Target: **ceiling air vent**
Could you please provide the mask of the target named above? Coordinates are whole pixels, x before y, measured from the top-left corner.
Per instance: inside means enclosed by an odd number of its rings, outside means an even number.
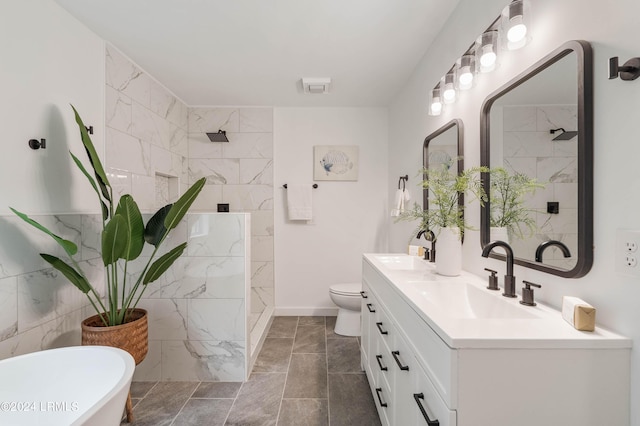
[[[304,93],[313,94],[325,94],[329,93],[329,89],[331,82],[331,78],[302,78],[302,84]]]

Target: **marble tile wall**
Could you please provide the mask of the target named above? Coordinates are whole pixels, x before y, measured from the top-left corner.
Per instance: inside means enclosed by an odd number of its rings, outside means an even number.
[[[47,349],[80,344],[80,321],[94,312],[85,296],[39,256],[41,252],[64,258],[65,254],[51,238],[39,232],[16,217],[4,216],[0,218],[0,233],[3,237],[0,242],[0,359]],[[102,261],[97,255],[98,239],[86,238],[84,234],[95,234],[100,231],[99,218],[89,215],[47,215],[32,217],[53,232],[76,243],[78,250],[76,259],[92,284],[100,294],[104,293],[103,269]]]
[[[154,211],[166,204],[167,199],[173,202],[188,186],[186,168],[188,152],[187,133],[188,123],[186,105],[111,46],[106,46],[106,70],[105,115],[106,133],[105,138],[106,154],[105,165],[115,191],[120,195],[127,193],[131,193],[142,211]],[[180,183],[175,191],[168,191],[168,181],[171,177]]]
[[[552,135],[548,130],[563,127],[566,131],[577,130],[577,109],[575,105],[531,106],[505,106],[503,112],[503,151],[505,168],[535,177],[540,182],[546,184],[545,189],[537,191],[527,202],[530,208],[535,211],[537,231],[533,237],[522,239],[511,237],[511,243],[518,256],[533,260],[536,248],[542,242],[550,239],[559,240],[565,243],[573,253],[577,253],[577,149],[578,137],[565,141],[551,141],[558,133]],[[555,249],[545,252],[545,264],[571,269],[575,266],[575,257],[564,259],[560,251]],[[547,214],[546,209],[548,201],[558,201],[560,205],[560,214]]]
[[[229,213],[195,214],[188,214],[186,222],[176,229],[175,242],[168,241],[167,250],[181,241],[188,241],[187,250],[166,273],[155,282],[149,284],[138,306],[149,310],[149,352],[146,358],[136,369],[135,380],[148,381],[244,381],[246,372],[246,348],[248,344],[246,296],[250,271],[246,260],[250,244],[245,235],[248,225],[248,215]]]
[[[251,237],[252,241],[251,264],[251,302],[250,328],[251,330],[266,307],[274,307],[273,193],[274,189],[273,174],[273,108],[248,108],[190,107],[188,111],[188,145],[189,155],[188,166],[189,184],[206,175],[207,183],[201,195],[194,205],[194,209],[209,211],[215,211],[217,203],[229,203],[231,212],[250,212],[252,217]],[[211,143],[205,132],[216,132],[220,130],[225,130],[230,143]]]
[[[246,348],[248,344],[246,301],[250,268],[246,261],[251,242],[245,237],[249,216],[245,214],[189,214],[164,243],[162,253],[184,241],[188,242],[187,250],[163,276],[148,285],[138,306],[149,311],[149,351],[145,360],[136,368],[135,379],[142,381],[176,380],[199,381],[244,381],[246,373]],[[40,234],[18,218],[0,217],[0,232],[4,237],[0,243],[0,359],[46,349],[81,344],[80,322],[95,313],[84,295],[37,255],[42,251],[65,258],[64,254],[50,238]],[[97,245],[101,226],[99,217],[91,215],[34,216],[38,221],[59,235],[76,242],[79,248],[79,263],[95,287],[104,295],[104,271]],[[134,280],[151,252],[151,246],[146,246],[140,258],[128,265],[129,281]]]

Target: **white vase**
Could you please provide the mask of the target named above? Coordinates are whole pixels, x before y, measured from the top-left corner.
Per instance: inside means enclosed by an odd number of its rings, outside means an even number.
[[[458,227],[448,227],[441,229],[436,241],[436,273],[446,276],[456,276],[460,275],[462,268],[462,245],[460,237],[460,231]]]
[[[490,227],[490,236],[489,241],[500,240],[510,245],[510,240],[507,227]],[[506,255],[504,248],[499,247],[495,247],[492,251],[495,253]]]

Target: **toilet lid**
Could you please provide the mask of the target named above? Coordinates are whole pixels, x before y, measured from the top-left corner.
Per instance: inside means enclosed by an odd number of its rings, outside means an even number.
[[[330,292],[335,294],[346,295],[359,295],[362,288],[362,283],[343,283],[341,284],[335,284],[330,286]]]

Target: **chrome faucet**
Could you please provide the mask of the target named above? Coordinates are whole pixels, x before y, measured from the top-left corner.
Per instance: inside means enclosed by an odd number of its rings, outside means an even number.
[[[571,254],[567,246],[563,243],[559,241],[555,240],[549,240],[541,243],[537,248],[535,254],[535,261],[542,263],[542,255],[545,249],[550,246],[556,246],[560,248],[563,253],[564,257],[567,258],[571,257]]]
[[[481,256],[487,258],[493,249],[498,246],[504,248],[506,255],[506,273],[504,277],[504,291],[503,296],[513,298],[517,297],[515,293],[515,276],[513,275],[514,257],[512,248],[504,241],[497,240],[491,242],[484,246]]]
[[[415,238],[420,239],[424,235],[425,239],[431,242],[431,248],[425,252],[425,260],[428,260],[430,262],[435,262],[436,251],[435,247],[436,243],[436,238],[434,233],[430,230],[420,230]]]

